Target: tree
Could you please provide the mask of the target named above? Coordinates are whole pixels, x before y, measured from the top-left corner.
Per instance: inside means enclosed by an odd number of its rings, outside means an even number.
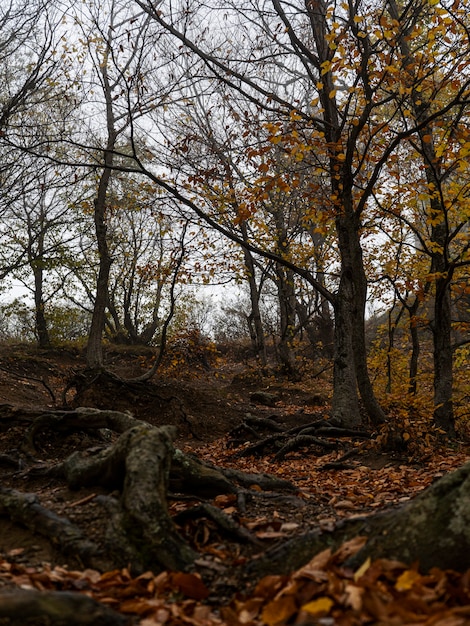
[[[427,197],[423,220],[425,228],[429,227],[429,236],[420,240],[430,259],[430,275],[434,284],[434,317],[432,326],[434,345],[434,418],[436,425],[451,435],[455,434],[452,403],[453,377],[451,294],[450,288],[457,263],[465,262],[467,247],[453,244],[468,218],[468,208],[459,201],[468,185],[464,177],[453,175],[456,168],[454,126],[458,126],[457,134],[461,140],[466,135],[464,109],[465,93],[469,88],[468,59],[461,46],[468,42],[468,31],[459,21],[459,9],[455,8],[430,10],[427,5],[418,5],[413,12],[403,10],[392,0],[387,3],[390,16],[399,26],[397,41],[400,50],[403,82],[403,106],[408,105],[407,113],[420,128],[415,148],[422,159],[425,181],[423,195]],[[422,44],[418,47],[410,43],[413,37]],[[453,37],[449,38],[446,30],[450,24]],[[424,23],[428,23],[428,35],[423,32]],[[458,212],[453,205],[456,200],[460,203]],[[435,119],[436,113],[440,109],[444,112]],[[459,167],[463,175],[466,168]]]
[[[0,208],[3,215],[18,198],[22,197],[25,187],[24,179],[31,160],[23,160],[22,154],[17,148],[18,138],[24,139],[27,135],[24,128],[29,127],[31,120],[28,116],[29,107],[35,106],[39,109],[54,95],[54,88],[51,84],[51,77],[57,65],[54,59],[54,49],[57,37],[54,9],[49,8],[41,1],[30,3],[13,0],[0,6],[0,72],[3,88],[0,98],[1,109],[0,116],[0,181],[2,192]],[[14,269],[20,268],[29,262],[24,247],[16,256],[5,257],[1,270],[2,277],[6,276]]]
[[[92,318],[87,347],[87,364],[90,369],[100,369],[104,365],[102,338],[106,322],[106,311],[109,301],[108,287],[112,261],[107,234],[110,192],[114,169],[126,166],[125,159],[126,133],[133,133],[138,119],[146,111],[153,107],[158,97],[155,93],[146,99],[143,81],[146,74],[145,57],[152,45],[149,35],[149,19],[133,10],[132,3],[111,1],[107,7],[95,5],[90,8],[90,15],[76,16],[75,23],[81,27],[86,51],[92,64],[95,79],[102,95],[102,110],[98,112],[103,115],[106,132],[103,139],[98,129],[90,128],[91,133],[97,135],[96,151],[102,150],[102,159],[95,153],[96,162],[103,166],[98,173],[96,195],[93,200],[93,208],[96,242],[99,260],[99,270],[96,283]],[[120,147],[124,150],[119,161],[115,153]],[[86,106],[92,111],[94,107],[91,101]],[[132,37],[133,46],[127,45]],[[93,97],[93,89],[89,95]]]
[[[351,5],[336,7],[318,1],[294,6],[277,1],[257,7],[232,7],[231,18],[238,28],[238,38],[225,44],[221,30],[209,41],[203,32],[196,35],[190,28],[180,29],[178,8],[154,7],[142,0],[138,4],[200,60],[208,74],[223,84],[222,93],[236,92],[264,112],[290,124],[287,131],[281,129],[271,134],[274,140],[280,140],[293,130],[298,134],[308,129],[308,146],[318,148],[317,179],[328,184],[324,207],[335,226],[341,265],[336,294],[329,296],[335,307],[336,344],[334,413],[355,423],[360,419],[355,387],[356,381],[371,421],[379,424],[384,417],[374,395],[367,368],[364,322],[368,283],[364,265],[362,234],[374,193],[385,180],[387,164],[397,148],[406,140],[422,137],[427,125],[438,119],[444,120],[451,103],[435,99],[435,107],[422,112],[421,117],[405,125],[401,124],[397,106],[403,99],[396,77],[396,63],[403,59],[399,43],[401,25],[395,20],[388,23],[382,6]],[[452,99],[455,104],[466,102],[466,77]],[[467,50],[465,29],[457,29],[460,51]],[[190,13],[194,24],[202,17],[204,10],[193,7]],[[283,80],[273,80],[274,70],[283,69]],[[444,18],[457,23],[459,18],[450,12]],[[426,13],[438,14],[440,10],[426,5]],[[415,20],[424,13],[416,6]],[[457,49],[457,39],[451,45]]]

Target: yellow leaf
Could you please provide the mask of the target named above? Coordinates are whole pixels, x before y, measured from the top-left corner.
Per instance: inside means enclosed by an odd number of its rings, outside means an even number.
[[[297,121],[302,119],[302,116],[295,110],[291,110],[289,116],[290,114],[290,119],[293,121]]]
[[[358,582],[357,581],[358,579],[362,577],[369,568],[371,564],[371,559],[369,556],[366,560],[354,574],[354,581]]]
[[[297,607],[294,598],[290,596],[283,596],[267,604],[262,611],[262,617],[263,623],[265,623],[269,626],[273,626],[278,623],[287,621],[297,611]]]
[[[332,607],[334,603],[332,599],[328,597],[322,597],[317,599],[302,606],[302,610],[307,612],[311,614],[316,614],[322,612],[328,613]]]
[[[411,589],[415,583],[421,578],[420,574],[414,570],[407,570],[402,573],[395,583],[395,587],[397,591],[405,591]]]
[[[334,98],[336,94],[336,89],[334,89],[330,91],[329,96],[330,99]]]

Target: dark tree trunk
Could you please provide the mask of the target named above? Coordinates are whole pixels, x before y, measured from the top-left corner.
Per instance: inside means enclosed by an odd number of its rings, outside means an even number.
[[[451,298],[449,282],[447,278],[437,278],[435,299],[433,333],[434,342],[433,347],[434,369],[434,422],[437,427],[443,430],[451,437],[455,436],[455,425],[452,400],[453,390],[453,357],[451,339]]]
[[[412,349],[409,366],[409,393],[416,396],[417,390],[417,380],[420,349],[420,345],[418,328],[415,317],[419,306],[419,300],[417,297],[412,305],[407,307],[409,316],[410,330],[410,334]]]
[[[448,212],[446,206],[445,176],[442,171],[440,160],[437,156],[433,139],[434,130],[431,122],[427,122],[429,115],[429,107],[421,90],[413,88],[410,95],[415,121],[422,126],[419,132],[420,150],[425,171],[425,179],[431,192],[426,218],[432,223],[431,235],[432,249],[432,258],[431,273],[435,274],[435,298],[433,331],[434,385],[434,423],[450,436],[455,436],[455,430],[452,398],[453,376],[453,359],[451,343],[451,300],[450,287],[453,269],[448,256],[448,248],[451,238],[449,230]],[[410,49],[408,36],[411,31],[405,26],[400,32],[399,45],[402,53],[404,70],[409,74],[410,85],[420,85],[414,72],[419,65]],[[388,0],[389,11],[392,19],[400,20],[400,13],[395,0]]]
[[[244,249],[244,262],[247,270],[251,310],[248,321],[250,336],[255,353],[260,362],[261,366],[266,366],[267,362],[267,354],[264,331],[261,313],[259,305],[260,299],[260,289],[257,284],[255,266],[252,254],[249,250]],[[246,225],[242,224],[242,232],[244,240],[247,241],[248,237],[246,231]]]
[[[357,390],[356,375],[352,337],[353,333],[352,329],[351,300],[351,287],[350,280],[346,280],[343,275],[340,281],[335,308],[333,385],[332,414],[343,426],[350,428],[360,426],[362,421]]]
[[[297,377],[297,371],[293,349],[293,344],[295,329],[296,302],[294,284],[294,273],[279,265],[276,269],[280,319],[280,333],[278,346],[279,358],[282,367],[288,376]]]
[[[343,198],[344,209],[337,218],[336,222],[342,267],[335,311],[335,340],[337,344],[335,348],[335,394],[344,392],[344,386],[346,382],[351,385],[352,372],[355,372],[355,380],[366,412],[373,425],[385,422],[385,416],[375,396],[368,372],[365,333],[365,313],[367,290],[367,280],[364,269],[360,239],[360,227],[359,220],[352,208],[352,199],[344,193]],[[336,391],[337,377],[343,372],[342,390]],[[344,405],[344,401],[334,398],[333,405]],[[350,411],[356,412],[357,400],[350,405]],[[349,394],[351,401],[355,393],[351,388]],[[352,369],[345,377],[345,367]],[[351,417],[351,421],[357,421],[359,416]],[[345,328],[338,328],[341,324]],[[345,417],[338,415],[341,419]]]
[[[51,346],[47,322],[45,315],[45,310],[43,292],[43,270],[40,265],[41,261],[38,263],[34,264],[33,270],[34,280],[35,322],[36,333],[39,347],[43,348],[47,348]]]

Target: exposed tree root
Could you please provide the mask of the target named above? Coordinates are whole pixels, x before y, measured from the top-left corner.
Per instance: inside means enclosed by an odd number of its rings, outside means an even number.
[[[112,564],[104,558],[103,551],[94,543],[85,537],[82,531],[68,520],[59,516],[42,506],[35,494],[20,492],[12,489],[0,488],[0,515],[7,515],[13,520],[28,528],[33,532],[47,537],[57,548],[62,554],[76,557],[85,567],[106,568]]]
[[[194,516],[209,518],[221,531],[256,546],[257,539],[234,519],[204,501],[172,519],[167,506],[168,492],[189,494],[202,500],[222,493],[235,495],[242,515],[248,498],[265,497],[290,498],[293,507],[303,506],[303,502],[293,494],[259,492],[248,488],[258,484],[263,490],[295,490],[287,481],[266,474],[250,474],[209,465],[174,448],[175,427],[155,427],[124,413],[91,409],[78,409],[70,412],[52,412],[35,417],[28,431],[28,446],[33,447],[41,429],[52,428],[59,433],[73,429],[107,429],[120,434],[114,443],[98,450],[75,453],[46,471],[55,476],[62,476],[71,488],[99,485],[112,491],[111,495],[98,496],[94,499],[107,509],[109,522],[105,546],[96,547],[75,525],[42,507],[35,495],[0,489],[0,515],[7,515],[35,532],[47,536],[58,550],[77,556],[83,564],[98,569],[110,569],[129,566],[136,574],[146,570],[191,570],[200,566],[203,559],[178,531],[177,525]],[[326,548],[334,549],[352,537],[363,536],[367,538],[365,545],[348,564],[356,569],[368,558],[387,557],[411,564],[418,561],[423,572],[435,566],[445,569],[467,570],[470,566],[470,463],[460,469],[442,478],[413,500],[385,512],[344,522],[331,532],[314,531],[291,539],[265,552],[240,568],[237,575],[255,580],[265,575],[289,573],[303,566],[317,553]],[[71,619],[66,623],[123,623],[106,621],[110,615],[97,613],[94,622],[86,620],[96,607],[77,608],[86,616],[78,622]],[[35,596],[31,596],[31,604],[48,618],[48,611]],[[301,438],[305,436],[305,426],[290,430]],[[30,608],[25,606],[23,623],[27,623]],[[325,420],[320,420],[317,428],[325,428]]]
[[[176,435],[176,428],[171,426],[155,427],[139,420],[126,413],[85,408],[80,408],[73,411],[48,412],[35,417],[27,432],[26,447],[35,452],[37,436],[45,429],[52,429],[56,433],[66,433],[74,430],[101,429],[120,433],[119,438],[110,446],[72,454],[62,462],[51,466],[32,466],[31,472],[64,478],[71,489],[90,486],[99,486],[119,493],[119,497],[99,496],[95,500],[106,508],[108,513],[105,554],[100,554],[96,547],[85,539],[74,525],[41,507],[36,497],[16,492],[13,501],[11,492],[5,493],[0,512],[47,536],[52,540],[57,536],[58,548],[76,554],[84,564],[97,567],[96,561],[99,557],[109,567],[130,567],[136,573],[149,569],[189,570],[199,555],[180,535],[168,511],[167,500],[168,491],[186,493],[199,498],[213,497],[220,494],[236,494],[244,504],[246,488],[256,484],[263,489],[295,489],[289,482],[264,474],[250,474],[211,466],[174,448],[173,441]],[[194,512],[211,518],[223,530],[255,544],[257,540],[221,511],[202,503]]]
[[[83,594],[71,592],[56,592],[48,591],[42,592],[31,590],[16,590],[14,591],[2,592],[0,603],[0,619],[8,619],[8,623],[17,626],[23,626],[29,623],[51,624],[55,626],[124,626],[130,622],[127,618]]]
[[[240,541],[254,544],[261,547],[262,544],[256,537],[245,528],[241,526],[230,516],[226,514],[220,509],[208,503],[201,503],[176,515],[173,520],[177,523],[183,523],[188,519],[197,519],[203,517],[207,517],[216,523],[219,528]]]
[[[55,432],[64,433],[70,432],[74,430],[88,430],[107,429],[118,433],[122,433],[141,422],[133,417],[129,414],[116,411],[95,409],[86,407],[80,407],[72,411],[58,411],[42,413],[34,419],[26,434],[26,443],[27,449],[36,452],[36,446],[35,439],[38,433],[46,429],[50,429]]]
[[[324,449],[335,449],[338,444],[330,440],[345,437],[357,439],[370,439],[370,433],[362,431],[339,427],[338,422],[333,419],[328,420],[322,419],[316,420],[308,424],[294,427],[286,430],[280,427],[278,423],[268,418],[255,418],[248,414],[243,422],[232,430],[229,445],[233,446],[240,445],[248,439],[254,442],[238,452],[238,456],[250,456],[275,451],[275,460],[282,460],[290,452],[301,448],[315,446]],[[274,433],[266,436],[261,432],[268,430],[275,431]]]

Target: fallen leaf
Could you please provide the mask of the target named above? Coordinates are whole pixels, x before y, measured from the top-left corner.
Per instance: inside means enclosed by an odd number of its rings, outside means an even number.
[[[356,585],[347,584],[345,588],[346,598],[345,602],[346,606],[351,607],[354,611],[359,611],[362,609],[364,589]]]
[[[179,572],[175,572],[171,577],[172,582],[179,590],[182,593],[189,598],[197,600],[202,600],[207,598],[209,594],[209,590],[203,582],[200,577],[194,574],[190,574]]]
[[[273,626],[278,623],[286,621],[297,612],[297,606],[293,596],[288,595],[272,601],[265,606],[262,612],[262,620],[269,626]]]
[[[255,533],[256,537],[260,539],[268,539],[285,537],[286,535],[285,533],[278,531],[259,531]]]
[[[281,525],[281,531],[289,531],[297,529],[299,526],[299,524],[294,522],[286,522]]]
[[[395,587],[397,591],[405,591],[411,589],[416,582],[422,578],[418,572],[414,570],[407,570],[401,574],[395,583]]]
[[[369,556],[354,574],[354,581],[357,582],[365,573],[369,568],[371,564],[371,560]]]
[[[300,610],[307,612],[311,614],[324,613],[322,612],[328,613],[334,604],[333,600],[328,597],[322,597],[317,599],[302,606]]]

